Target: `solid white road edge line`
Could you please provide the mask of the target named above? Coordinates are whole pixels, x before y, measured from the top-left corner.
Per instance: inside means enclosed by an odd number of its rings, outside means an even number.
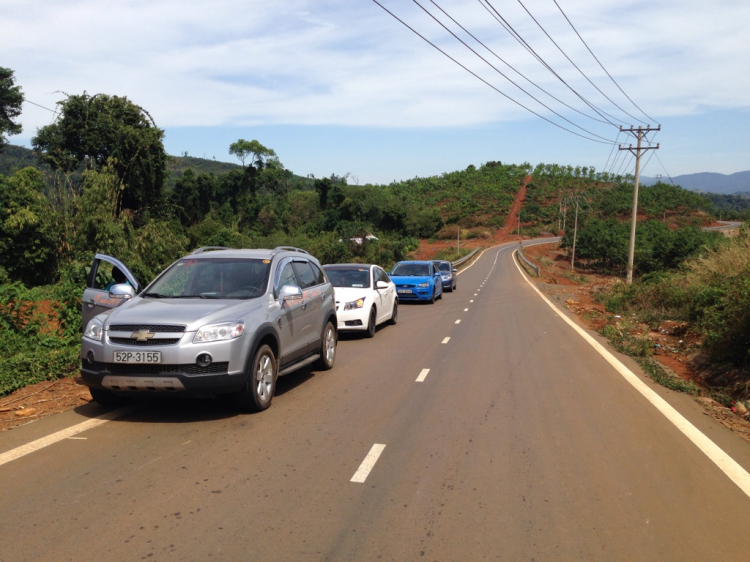
[[[91,419],[36,440],[1,454],[0,455],[0,466],[65,439],[70,438],[79,433],[93,428],[124,415],[137,408],[134,406],[129,406],[106,413],[96,418]]]
[[[427,374],[429,373],[430,369],[422,369],[422,370],[419,375],[415,381],[416,382],[423,382],[426,378]]]
[[[525,280],[532,288],[553,310],[557,314],[582,337],[639,392],[677,428],[689,439],[750,498],[750,474],[740,465],[678,412],[660,396],[642,381],[598,342],[566,315],[557,308],[528,278],[517,263],[514,252],[514,263]]]
[[[350,481],[363,484],[386,446],[385,444],[374,444]]]

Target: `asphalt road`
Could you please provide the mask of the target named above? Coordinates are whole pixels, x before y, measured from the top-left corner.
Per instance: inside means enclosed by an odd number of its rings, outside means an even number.
[[[183,400],[145,402],[126,414],[10,461],[6,459],[19,447],[108,412],[93,404],[0,434],[0,524],[0,560],[10,562],[30,560],[440,560],[740,560],[750,555],[750,497],[540,298],[520,274],[511,257],[512,245],[486,251],[458,280],[458,289],[433,305],[401,305],[398,325],[380,328],[373,340],[342,336],[334,370],[289,375],[280,380],[272,408],[259,415],[239,415],[215,401]],[[747,471],[750,467],[750,446],[705,415],[691,399],[646,383]]]

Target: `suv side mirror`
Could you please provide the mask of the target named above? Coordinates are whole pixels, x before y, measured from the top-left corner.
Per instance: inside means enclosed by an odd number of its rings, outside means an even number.
[[[457,268],[452,268],[452,272],[455,273],[457,273],[458,272]]]
[[[111,299],[122,300],[128,300],[134,297],[135,293],[134,288],[130,285],[126,283],[120,283],[112,286],[109,290],[109,296]]]
[[[284,285],[279,292],[279,300],[282,302],[302,300],[303,296],[301,288],[296,285]]]

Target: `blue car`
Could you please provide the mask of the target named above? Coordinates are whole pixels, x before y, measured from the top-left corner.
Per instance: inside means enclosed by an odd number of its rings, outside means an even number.
[[[433,261],[403,261],[396,264],[392,269],[390,273],[391,280],[395,283],[399,301],[406,301],[410,300],[427,301],[434,303],[436,299],[442,298],[442,279],[438,268]]]

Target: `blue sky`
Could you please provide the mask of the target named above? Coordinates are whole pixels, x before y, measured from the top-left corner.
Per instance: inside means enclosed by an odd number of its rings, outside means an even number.
[[[255,139],[276,151],[285,167],[301,175],[350,174],[351,183],[383,183],[418,176],[436,175],[493,160],[509,163],[538,162],[604,167],[612,147],[568,133],[519,107],[425,43],[371,0],[200,1],[126,1],[115,4],[80,0],[0,0],[0,66],[11,67],[28,100],[51,109],[66,93],[106,93],[126,96],[149,111],[165,134],[167,152],[232,161],[227,147],[238,138]],[[590,80],[612,100],[606,99],[571,65],[516,1],[488,1],[570,87],[618,124],[662,123],[662,131],[653,139],[662,147],[642,172],[647,175],[707,172],[732,173],[750,169],[750,47],[746,31],[750,18],[750,2],[735,0],[663,0],[658,3],[628,0],[557,0],[598,59],[632,100],[652,118],[646,118],[608,78],[551,0],[523,0],[523,4]],[[533,58],[490,14],[481,0],[417,0],[495,66],[560,115],[556,115],[522,92],[446,32],[412,0],[379,0],[381,4],[498,90],[554,122],[576,132],[628,143],[612,124],[601,123],[565,107],[519,77],[518,72],[576,110],[598,117],[563,83]],[[10,141],[27,145],[38,128],[51,122],[54,114],[29,103],[21,116],[24,132]],[[488,52],[439,12],[438,5],[495,53]],[[623,171],[633,163],[617,161]]]

